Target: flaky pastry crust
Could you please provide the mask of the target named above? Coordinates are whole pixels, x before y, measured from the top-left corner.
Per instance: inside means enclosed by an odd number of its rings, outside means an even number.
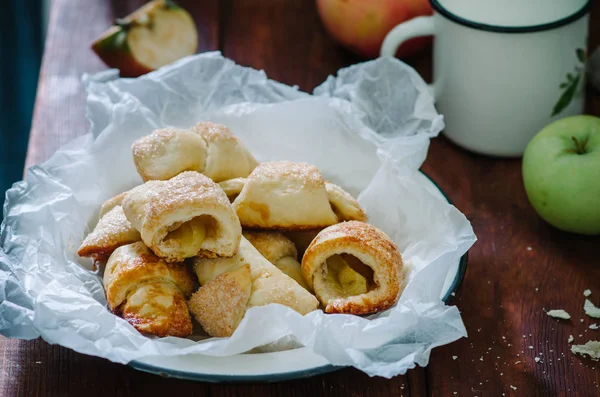
[[[252,281],[252,290],[248,303],[248,307],[261,306],[273,303],[281,304],[289,307],[301,314],[305,314],[314,310],[319,306],[316,298],[302,287],[295,281],[272,264],[257,251],[248,240],[242,237],[238,253],[230,258],[193,258],[192,261],[194,270],[201,284],[204,285],[221,274],[238,269],[246,264],[250,266]]]
[[[200,122],[189,129],[169,128],[159,129],[150,134],[135,141],[132,145],[133,158],[138,172],[144,181],[155,180],[167,180],[184,171],[194,171],[202,173],[217,182],[228,179],[247,176],[257,164],[256,160],[245,147],[239,138],[234,135],[226,126],[207,122]]]
[[[125,245],[115,250],[107,262],[103,280],[109,309],[124,318],[139,331],[161,336],[188,336],[192,331],[191,319],[187,309],[186,298],[190,296],[194,288],[195,282],[192,274],[188,266],[182,263],[168,263],[154,255],[141,241],[131,244]]]
[[[223,125],[209,122],[199,122],[190,129],[195,133],[204,139],[207,145],[207,153],[205,165],[202,172],[216,182],[227,180],[240,177],[246,177],[258,164],[257,160],[253,156],[238,137],[233,134],[229,128]]]
[[[93,231],[86,236],[78,250],[78,255],[82,257],[92,257],[96,260],[106,260],[112,253],[116,249],[121,246],[135,242],[141,239],[140,233],[133,227],[126,217],[121,206],[116,205],[103,215],[98,222]]]
[[[247,228],[285,230],[283,231],[305,230],[321,228],[334,224],[340,221],[333,208],[340,208],[344,211],[344,218],[349,217],[356,213],[357,202],[338,187],[332,188],[334,198],[336,205],[332,207],[325,182],[318,168],[310,164],[285,161],[260,163],[246,179],[241,191],[234,201],[233,206],[243,226]],[[351,200],[350,204],[342,203],[348,196]],[[361,219],[365,216],[362,211]]]
[[[399,298],[403,275],[402,270],[403,265],[401,255],[396,245],[384,232],[369,224],[357,221],[349,221],[328,227],[321,231],[312,242],[305,253],[302,262],[302,269],[304,277],[310,287],[314,289],[316,295],[324,306],[327,313],[369,314],[385,310],[394,304]],[[348,297],[340,296],[324,281],[327,276],[327,260],[335,255],[348,254],[353,256],[372,269],[374,288],[365,293]]]
[[[304,288],[308,290],[308,287],[303,277],[300,264],[297,259],[297,251],[293,242],[281,233],[269,231],[265,232],[251,231],[244,231],[243,235],[258,251],[264,257],[284,273],[293,279]]]
[[[123,201],[124,212],[131,224],[140,232],[142,240],[156,255],[170,262],[177,262],[196,255],[217,257],[222,256],[232,256],[237,250],[241,236],[241,227],[238,219],[222,189],[208,177],[193,171],[186,171],[166,181],[150,181],[131,190]]]
[[[232,335],[245,315],[252,288],[252,280],[250,266],[244,265],[238,269],[218,275],[215,279],[209,281],[195,292],[188,302],[191,313],[209,335],[217,337],[227,337]]]

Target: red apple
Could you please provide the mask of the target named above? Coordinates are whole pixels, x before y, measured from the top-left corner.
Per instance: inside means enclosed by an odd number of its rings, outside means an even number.
[[[432,15],[432,9],[428,0],[316,0],[319,13],[326,30],[337,42],[356,53],[367,58],[374,58],[378,56],[382,42],[389,31],[397,25],[401,23],[419,16]],[[397,55],[405,58],[430,44],[432,38],[417,38],[408,41],[399,48]]]

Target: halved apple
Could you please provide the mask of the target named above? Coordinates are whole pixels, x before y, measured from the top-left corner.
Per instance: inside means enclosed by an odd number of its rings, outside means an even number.
[[[198,36],[195,24],[189,13],[169,0],[154,0],[140,8],[125,18],[117,20],[113,26],[105,32],[92,44],[92,48],[101,59],[110,67],[119,69],[122,77],[136,77],[168,64],[184,57],[195,53],[198,45]]]

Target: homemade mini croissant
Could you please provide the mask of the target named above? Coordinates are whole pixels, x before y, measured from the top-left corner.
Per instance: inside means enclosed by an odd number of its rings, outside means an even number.
[[[141,237],[139,233],[126,218],[121,205],[125,192],[106,201],[102,206],[100,212],[100,219],[92,232],[88,234],[82,243],[78,251],[78,255],[84,257],[92,257],[97,260],[106,260],[115,249],[121,246],[135,242],[140,241]]]
[[[366,220],[366,215],[354,198],[334,184],[326,183],[317,167],[304,163],[282,161],[259,164],[245,180],[224,181],[220,184],[230,199],[234,198],[233,205],[242,225],[248,228],[290,230],[304,230],[322,228],[346,220]]]
[[[199,255],[208,257],[231,256],[237,251],[241,235],[241,227],[238,219],[222,189],[208,177],[193,171],[186,171],[166,181],[149,181],[129,191],[125,197],[122,204],[126,217],[139,232],[144,243],[158,256],[169,262],[182,261],[187,258]]]
[[[396,302],[400,294],[402,276],[402,259],[397,247],[385,233],[371,225],[356,221],[350,221],[328,227],[319,233],[305,252],[302,262],[302,271],[307,284],[314,289],[316,295],[325,308],[326,313],[370,314],[387,309]]]
[[[245,177],[253,170],[258,163],[241,142],[226,126],[202,121],[189,129],[166,128],[157,130],[151,134],[135,141],[132,146],[133,158],[138,172],[144,181],[153,180],[167,180],[184,171],[190,170],[200,172],[217,182],[238,177]]]
[[[127,191],[120,193],[120,194],[109,199],[102,204],[99,215],[100,218],[105,214],[117,206],[121,206],[124,198],[128,192],[129,191]]]
[[[308,291],[308,287],[303,277],[300,264],[297,259],[298,255],[296,248],[293,242],[282,234],[278,232],[256,232],[244,231],[243,235],[258,251],[261,255],[287,275],[292,278]]]
[[[246,178],[235,178],[219,182],[219,186],[223,189],[232,204],[240,193],[244,186],[246,182]]]
[[[189,302],[190,311],[211,336],[228,336],[233,333],[248,308],[276,303],[289,307],[301,314],[306,314],[318,308],[318,300],[295,281],[273,265],[256,250],[248,240],[242,237],[238,253],[230,258],[207,259],[197,258],[192,259],[194,270],[202,286],[192,297]],[[247,291],[248,278],[241,269],[247,265],[250,272],[251,285],[249,297]],[[222,310],[226,308],[227,314]]]
[[[194,278],[188,266],[182,263],[167,263],[153,254],[141,241],[117,248],[110,257],[105,268],[104,283],[108,305],[111,311],[125,319],[139,331],[160,336],[177,336],[184,337],[190,335],[192,331],[192,324],[186,301],[193,291],[194,285]]]

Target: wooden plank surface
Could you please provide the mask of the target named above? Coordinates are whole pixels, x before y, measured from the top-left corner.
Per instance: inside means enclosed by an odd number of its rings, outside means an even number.
[[[390,380],[369,377],[357,370],[349,369],[308,379],[272,384],[242,385],[214,385],[161,378],[98,358],[85,356],[59,346],[52,346],[42,341],[23,341],[0,339],[0,396],[26,395],[37,396],[72,395],[105,396],[164,395],[172,391],[191,395],[236,396],[319,396],[409,396],[409,386],[406,377],[400,376]],[[310,90],[342,66],[358,61],[355,57],[337,48],[320,27],[313,2],[295,1],[291,10],[278,0],[256,2],[244,1],[205,1],[179,1],[193,16],[199,28],[200,44],[199,51],[220,50],[227,56],[242,64],[265,70],[270,77],[291,84],[298,84],[302,89]],[[68,76],[78,76],[84,72],[91,73],[104,68],[88,48],[92,40],[107,27],[114,16],[123,16],[144,2],[139,0],[109,2],[100,0],[71,3],[67,6],[67,0],[55,0],[39,90],[27,161],[28,166],[44,161],[63,143],[87,131],[88,127],[85,119],[83,87],[78,83],[72,94],[57,102],[56,93],[49,92],[47,76],[61,76],[66,73],[62,68],[64,62],[71,61]],[[286,30],[290,29],[300,36],[307,26],[312,26],[310,41],[301,40],[305,54],[298,56],[294,42],[284,40]],[[73,25],[76,20],[78,26],[89,26],[76,35],[65,27]],[[56,46],[70,47],[70,58],[64,59],[64,52],[53,52]],[[312,50],[321,55],[319,59],[307,56]],[[89,13],[91,2],[95,7]],[[269,21],[280,21],[276,25]],[[424,374],[418,380],[424,381]],[[415,385],[422,389],[425,385]]]
[[[469,219],[479,240],[470,251],[467,275],[454,303],[459,307],[470,337],[435,350],[426,371],[431,396],[475,395],[480,396],[514,395],[519,396],[600,396],[600,364],[570,353],[569,335],[573,335],[575,344],[582,344],[590,340],[600,340],[600,332],[588,329],[595,321],[583,313],[584,289],[592,289],[592,301],[600,305],[600,261],[595,253],[600,244],[600,237],[585,237],[556,230],[540,219],[528,202],[523,186],[520,160],[496,159],[472,154],[456,147],[444,139],[435,139],[423,168],[447,192],[456,205]],[[589,54],[600,45],[600,2],[594,2],[591,12],[589,40]],[[600,93],[588,86],[587,95],[587,113],[600,116]],[[544,313],[551,309],[564,309],[573,316],[569,321],[552,319]]]
[[[600,331],[589,330],[590,319],[582,314],[583,290],[591,287],[596,304],[600,296],[600,270],[596,252],[600,239],[566,234],[553,229],[540,220],[529,205],[523,191],[519,160],[500,160],[474,155],[455,147],[442,137],[433,141],[424,168],[472,222],[479,241],[471,250],[467,275],[455,302],[461,310],[470,337],[435,350],[428,367],[390,380],[371,378],[351,369],[307,379],[268,385],[214,385],[165,379],[39,341],[0,340],[0,396],[137,395],[161,395],[171,392],[193,395],[244,396],[282,395],[475,396],[593,396],[600,395],[598,363],[572,356],[566,339],[573,334],[577,343],[600,338]],[[324,34],[312,1],[246,0],[179,1],[179,2],[190,10],[199,26],[201,51],[218,49],[238,63],[264,70],[272,78],[310,91],[338,68],[360,60],[337,46]],[[82,72],[92,73],[105,68],[89,49],[89,43],[117,16],[123,16],[143,1],[94,0],[78,1],[54,0],[27,160],[27,166],[46,160],[64,142],[87,131],[84,110],[84,94],[79,79]],[[590,48],[594,49],[600,42],[600,4],[596,2],[592,11]],[[408,60],[427,80],[431,77],[430,53]],[[552,308],[563,308],[574,316],[567,322],[550,319],[543,311]],[[589,113],[600,115],[600,102],[597,91],[588,88]]]

